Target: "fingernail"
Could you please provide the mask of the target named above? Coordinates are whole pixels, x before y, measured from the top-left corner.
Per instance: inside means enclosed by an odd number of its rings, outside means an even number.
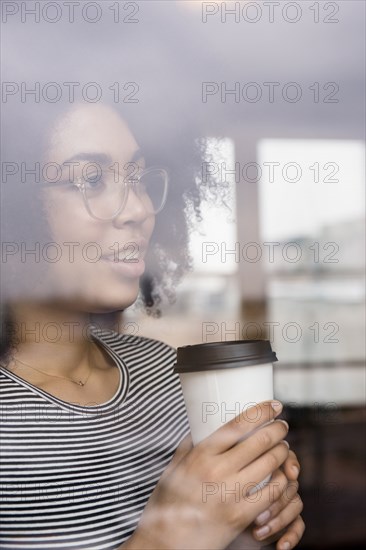
[[[296,474],[296,476],[298,476],[300,472],[299,468],[297,466],[293,465],[292,468],[292,469]]]
[[[272,408],[277,412],[280,412],[282,410],[283,406],[279,401],[272,401],[271,404]]]
[[[291,546],[289,542],[286,542],[282,543],[280,547],[281,549],[282,550],[290,550]]]
[[[270,527],[269,526],[266,526],[262,527],[256,531],[256,536],[257,534],[258,538],[263,538],[267,535],[268,535],[270,531]]]
[[[262,524],[266,523],[271,516],[271,514],[268,510],[258,515],[258,516],[255,521],[259,524]]]
[[[289,424],[287,423],[288,422],[282,419],[277,420],[281,422],[287,427],[287,430],[289,430]]]
[[[286,444],[289,449],[290,447],[289,443],[285,440],[282,440],[282,442]]]

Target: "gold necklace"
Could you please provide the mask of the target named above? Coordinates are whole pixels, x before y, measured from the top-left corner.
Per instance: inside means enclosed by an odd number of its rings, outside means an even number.
[[[67,377],[57,375],[53,375],[36,368],[12,356],[12,359],[16,362],[20,363],[36,371],[48,376],[67,380],[72,382],[80,386],[85,386],[85,385],[89,379],[90,376],[92,371],[91,369],[85,381],[83,383],[81,380],[77,381]]]

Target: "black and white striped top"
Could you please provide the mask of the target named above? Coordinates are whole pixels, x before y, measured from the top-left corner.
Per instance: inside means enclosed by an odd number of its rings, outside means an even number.
[[[145,337],[118,334],[114,331],[94,328],[92,334],[115,360],[120,370],[120,383],[116,394],[104,404],[83,406],[65,402],[30,384],[5,368],[0,367],[1,467],[1,484],[0,549],[85,549],[89,550],[116,549],[133,533],[148,499],[182,439],[189,433],[189,425],[178,375],[173,372],[176,351],[165,343]]]

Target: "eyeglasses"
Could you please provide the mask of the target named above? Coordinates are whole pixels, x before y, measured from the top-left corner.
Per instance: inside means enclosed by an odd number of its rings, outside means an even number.
[[[54,187],[69,184],[71,188],[77,189],[81,192],[85,206],[90,216],[97,220],[108,221],[115,219],[122,211],[126,205],[130,187],[143,205],[148,215],[154,215],[160,212],[165,205],[168,191],[168,172],[163,168],[151,167],[140,172],[137,176],[131,177],[111,169],[99,169],[75,178],[75,181],[43,182],[37,185],[44,187]]]

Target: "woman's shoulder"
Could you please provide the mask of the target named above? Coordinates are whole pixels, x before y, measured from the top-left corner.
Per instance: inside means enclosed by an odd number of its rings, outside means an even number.
[[[161,340],[145,336],[135,333],[120,333],[112,329],[109,329],[93,327],[92,330],[92,334],[94,334],[106,343],[114,348],[127,354],[137,353],[141,351],[147,352],[150,351],[154,351],[155,353],[164,354],[172,359],[176,357],[176,349],[171,345]]]
[[[92,334],[95,334],[103,339],[107,339],[110,341],[114,341],[131,345],[139,346],[140,345],[158,345],[175,351],[175,348],[169,344],[161,340],[142,335],[136,332],[126,333],[121,333],[111,329],[97,327],[96,325],[92,325],[91,330]]]

